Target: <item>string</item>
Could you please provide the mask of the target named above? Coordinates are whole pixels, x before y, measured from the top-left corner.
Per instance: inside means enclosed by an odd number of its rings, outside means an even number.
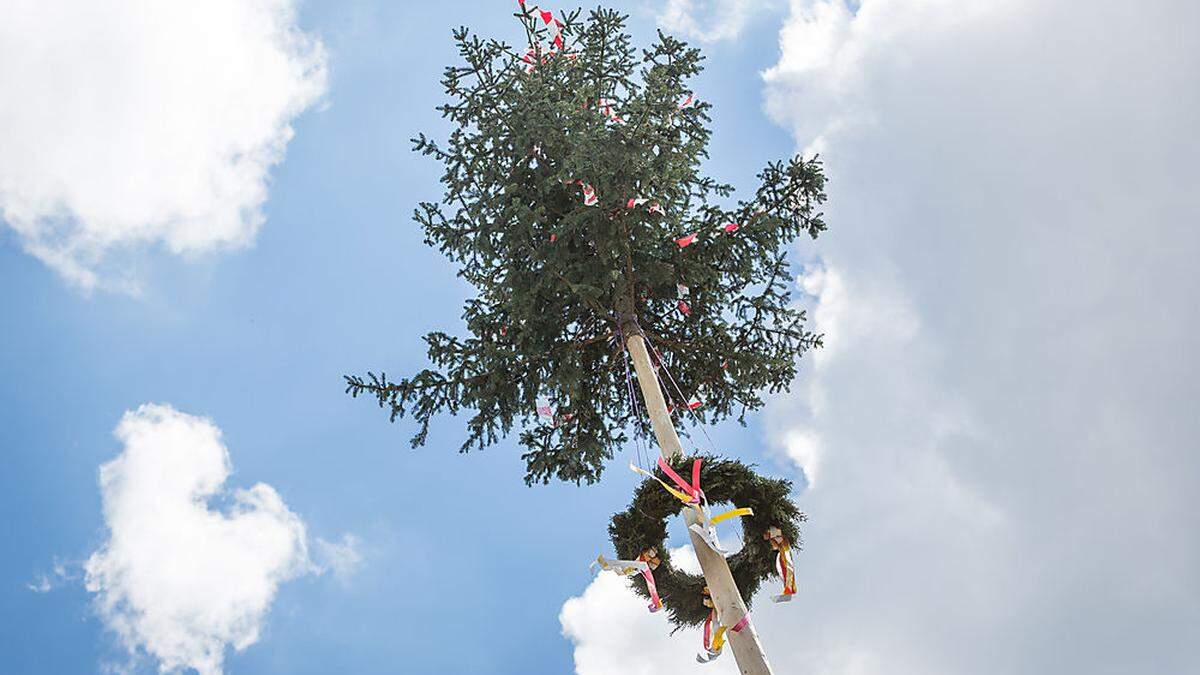
[[[639,467],[644,469],[648,467],[649,461],[649,448],[642,449],[646,442],[644,422],[641,415],[633,382],[629,355],[627,350],[623,349],[625,357],[626,383],[635,425],[635,450]]]
[[[683,401],[687,401],[679,385],[667,367],[661,355],[647,336],[645,340],[650,347],[651,352],[655,357],[661,370],[665,372],[672,385]],[[683,407],[687,409],[689,415],[691,415],[705,437],[713,453],[717,454],[715,444],[707,432],[705,426],[699,416],[690,406],[685,403]]]

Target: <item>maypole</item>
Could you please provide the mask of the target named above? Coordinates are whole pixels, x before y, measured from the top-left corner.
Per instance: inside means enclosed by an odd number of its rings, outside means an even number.
[[[728,639],[741,673],[748,675],[766,675],[772,672],[747,609],[724,556],[711,549],[691,527],[697,520],[695,512],[689,509],[684,512],[692,545],[711,593],[719,621],[726,627],[739,626],[738,630],[727,630]],[[623,321],[622,333],[626,335],[625,344],[634,364],[641,393],[663,458],[669,461],[683,455],[683,450],[662,393],[662,388],[650,359],[643,335],[632,316]]]
[[[420,134],[414,148],[444,165],[442,199],[420,203],[414,214],[429,243],[455,263],[460,276],[478,291],[463,305],[464,336],[435,331],[424,336],[432,366],[397,381],[381,373],[346,377],[347,393],[372,397],[394,420],[410,414],[419,424],[411,444],[424,445],[432,418],[439,413],[468,414],[463,452],[489,447],[519,428],[527,483],[598,481],[609,462],[632,441],[648,438],[628,368],[630,359],[661,455],[655,467],[634,467],[650,478],[636,487],[631,507],[614,515],[608,531],[618,559],[597,558],[599,567],[633,577],[631,588],[675,626],[703,628],[702,663],[718,658],[727,639],[742,673],[771,673],[747,608],[764,582],[777,578],[783,583],[775,602],[789,602],[797,593],[792,559],[804,516],[791,500],[791,482],[760,475],[736,459],[710,454],[685,457],[666,398],[707,423],[744,415],[763,406],[762,391],[786,391],[796,374],[798,356],[821,344],[821,337],[805,329],[806,314],[793,304],[788,248],[803,234],[815,238],[823,229],[824,173],[816,157],[767,163],[750,198],[729,204],[733,188],[704,175],[711,107],[689,88],[704,59],[699,51],[663,33],[644,50],[634,47],[621,14],[608,9],[557,15],[522,0],[518,14],[529,43],[517,48],[458,29],[453,33],[461,63],[446,67],[442,81],[448,101],[439,108],[452,130],[442,143]],[[682,513],[704,576],[690,574],[671,565],[666,522]],[[718,523],[738,517],[744,537],[740,551],[725,552],[716,533]],[[713,516],[708,503],[732,502],[737,508]],[[672,375],[657,351],[670,350]]]

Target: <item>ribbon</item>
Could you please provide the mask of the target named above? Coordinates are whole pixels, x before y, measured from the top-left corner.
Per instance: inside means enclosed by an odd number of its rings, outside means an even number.
[[[711,522],[714,524],[736,517],[748,516],[753,515],[752,509],[748,507],[742,507],[730,510],[711,518]]]
[[[683,284],[677,284],[678,309],[685,316],[690,315],[691,310],[690,307],[685,299],[690,295],[690,291],[689,287]]]
[[[533,18],[535,23],[539,18],[549,32],[551,39],[551,44],[553,49],[562,49],[564,46],[564,41],[562,33],[563,27],[562,22],[554,18],[553,12],[542,10],[538,5],[527,6],[525,0],[518,0],[518,4],[527,15]]]
[[[610,571],[625,576],[631,576],[642,572],[641,571],[649,568],[648,563],[640,560],[611,560],[600,554],[596,560],[588,568],[594,570],[598,567],[602,571]]]
[[[618,124],[624,124],[625,121],[622,119],[617,111],[613,101],[603,98],[597,99],[597,106],[601,113],[611,122]]]
[[[583,202],[585,206],[597,206],[598,200],[594,189],[590,184],[586,184],[580,180],[575,180],[577,185],[581,186]]]
[[[656,612],[664,606],[658,594],[652,570],[653,565],[645,559],[646,553],[642,552],[636,560],[610,560],[601,554],[588,568],[594,570],[598,567],[603,571],[610,571],[625,576],[633,576],[640,573],[645,580],[651,597],[651,601],[648,608],[650,612]]]
[[[630,462],[630,467],[634,472],[645,475],[655,480],[667,490],[667,491],[686,504],[692,504],[692,498],[690,495],[673,488],[653,474],[638,467],[634,464]]]
[[[657,463],[658,468],[672,480],[677,487],[673,487],[652,473],[642,469],[631,462],[629,466],[634,472],[648,476],[656,481],[671,494],[685,504],[696,509],[700,522],[690,524],[689,529],[694,532],[714,551],[722,555],[729,555],[720,544],[715,528],[715,524],[735,517],[753,515],[752,509],[745,507],[731,509],[714,517],[710,517],[705,506],[707,502],[704,494],[700,487],[700,473],[702,460],[697,457],[692,463],[692,480],[690,484],[671,468],[663,458],[659,457]]]
[[[694,93],[688,93],[687,97],[678,105],[679,109],[683,109],[691,105],[694,101]]]
[[[689,526],[689,530],[697,534],[706,545],[715,552],[723,556],[729,555],[728,553],[721,545],[712,521],[706,518],[707,522],[701,523],[694,523]]]
[[[750,619],[750,614],[748,611],[730,630],[737,633],[744,629],[745,627],[749,625]]]
[[[702,663],[708,663],[713,661],[721,654],[725,641],[726,627],[719,624],[714,634],[712,630],[712,624],[715,618],[715,609],[710,612],[704,623],[702,644],[706,654],[698,654],[696,658],[697,662]]]
[[[538,396],[536,403],[536,410],[538,418],[543,422],[554,425],[555,421],[555,417],[548,398],[543,396]]]
[[[713,236],[718,236],[723,233],[726,234],[732,234],[736,232],[740,229],[740,224],[733,222],[729,222],[718,226],[713,232]],[[698,231],[679,238],[675,239],[675,243],[681,248],[685,248],[695,242],[700,235]]]
[[[544,396],[538,396],[536,400],[536,412],[540,421],[555,428],[570,421],[573,417],[573,413],[568,413],[556,414],[555,410],[551,407],[550,400]]]
[[[699,486],[700,472],[702,460],[698,457],[693,461],[692,472],[692,483],[688,484],[683,478],[679,476],[667,462],[660,456],[657,461],[657,466],[682,489],[682,491],[688,494],[690,498],[686,503],[693,504],[698,504],[704,495]]]
[[[663,607],[663,603],[657,592],[656,586],[652,571],[647,567],[641,571],[646,583],[651,599],[647,609],[652,613],[656,612]]]
[[[626,203],[626,209],[631,209],[648,203],[647,212],[652,214],[665,215],[665,211],[659,202],[650,202],[649,198],[637,197],[635,198],[630,198]]]
[[[776,603],[791,601],[796,592],[796,583],[790,545],[778,527],[770,526],[762,536],[768,540],[772,548],[777,551],[776,568],[783,583],[783,593],[772,598]]]
[[[651,596],[648,610],[652,613],[656,612],[663,607],[663,603],[657,592],[657,589],[652,570],[658,566],[657,550],[652,548],[639,554],[638,561],[645,565],[641,569],[641,573],[645,580],[649,594]]]

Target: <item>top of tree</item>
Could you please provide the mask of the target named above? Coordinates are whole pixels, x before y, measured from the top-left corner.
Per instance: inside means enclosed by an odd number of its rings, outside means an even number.
[[[491,445],[520,425],[528,482],[597,480],[615,448],[628,441],[628,433],[643,433],[627,390],[623,337],[640,332],[661,349],[683,392],[702,392],[707,420],[737,417],[762,406],[761,391],[786,391],[795,375],[798,356],[821,341],[805,328],[805,313],[792,305],[787,249],[803,233],[815,238],[825,227],[819,208],[825,198],[823,173],[817,158],[767,163],[753,197],[730,205],[732,188],[700,173],[710,135],[707,103],[696,100],[687,82],[701,71],[700,51],[660,32],[648,50],[634,50],[622,14],[599,8],[583,19],[580,12],[560,16],[563,47],[543,47],[551,37],[539,17],[518,13],[532,47],[530,52],[459,29],[453,33],[463,64],[446,67],[443,83],[449,101],[438,109],[454,126],[445,142],[414,138],[416,150],[444,164],[442,200],[421,203],[414,213],[428,243],[449,257],[478,292],[464,304],[465,338],[435,331],[425,337],[433,367],[399,381],[375,374],[346,377],[348,393],[372,395],[395,419],[410,413],[419,424],[412,446],[424,444],[432,415],[472,410],[462,451]],[[538,396],[549,397],[561,423],[539,424],[535,411]],[[689,287],[690,314],[678,310],[678,284]],[[675,241],[693,232],[699,235],[686,248]]]

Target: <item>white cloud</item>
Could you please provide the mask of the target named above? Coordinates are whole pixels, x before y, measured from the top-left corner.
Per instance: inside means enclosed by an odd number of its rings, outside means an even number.
[[[200,3],[148,3],[135,0],[89,3],[60,0],[9,0],[0,27],[0,214],[28,250],[84,289],[137,283],[121,270],[122,253],[159,244],[174,254],[192,255],[249,245],[262,222],[270,169],[282,159],[294,118],[320,98],[326,87],[325,52],[319,41],[297,29],[294,0],[216,0]]]
[[[672,627],[662,614],[647,612],[647,602],[631,590],[627,579],[612,573],[604,572],[597,575],[580,596],[570,598],[564,603],[559,618],[565,636],[574,643],[575,672],[579,675],[603,675],[619,673],[627,675],[656,675],[660,673],[700,672],[718,675],[738,672],[730,651],[711,664],[698,664],[694,658],[701,649],[701,639],[697,630],[683,630],[671,636]],[[671,560],[682,569],[695,574],[700,573],[699,563],[690,546],[670,549]]]
[[[817,299],[813,316],[829,346],[806,361],[797,394],[775,402],[767,420],[770,441],[806,470],[818,459],[819,478],[799,499],[811,518],[798,562],[801,596],[792,604],[755,603],[756,623],[776,671],[837,675],[887,673],[1182,673],[1200,670],[1193,629],[1200,621],[1200,540],[1190,502],[1200,490],[1199,421],[1191,410],[1200,398],[1200,364],[1192,343],[1200,328],[1200,289],[1193,276],[1200,249],[1200,168],[1200,47],[1187,27],[1200,24],[1200,5],[1188,2],[985,2],[866,0],[860,3],[796,0],[782,32],[780,62],[766,73],[768,110],[806,148],[822,150],[831,174],[828,235],[820,242],[820,259],[799,281]],[[639,661],[614,659],[580,673],[619,673]],[[670,642],[650,633],[639,642],[640,652],[667,648]],[[600,639],[598,627],[575,640]]]
[[[668,0],[657,16],[658,24],[667,31],[706,43],[738,39],[752,17],[775,4],[769,0],[739,0],[735,2],[711,0]]]
[[[164,673],[192,667],[202,675],[220,674],[225,648],[244,649],[259,639],[267,612],[281,582],[318,571],[309,558],[305,523],[287,507],[275,489],[259,482],[248,489],[226,490],[223,486],[231,471],[229,453],[222,443],[220,431],[211,421],[182,413],[166,405],[145,405],[125,414],[115,433],[124,446],[121,455],[100,467],[100,483],[109,538],[86,562],[86,588],[94,594],[98,614],[134,657],[143,652],[155,658]],[[224,512],[213,508],[213,500],[229,501]]]
[[[347,584],[363,565],[362,542],[358,537],[352,534],[345,534],[340,541],[331,542],[320,538],[315,539],[315,556],[318,566],[324,571],[331,571],[336,578],[343,584]]]
[[[58,588],[67,583],[78,581],[81,569],[81,565],[76,562],[69,562],[56,558],[50,573],[42,572],[35,575],[34,579],[26,584],[27,589],[35,593],[47,593]]]

